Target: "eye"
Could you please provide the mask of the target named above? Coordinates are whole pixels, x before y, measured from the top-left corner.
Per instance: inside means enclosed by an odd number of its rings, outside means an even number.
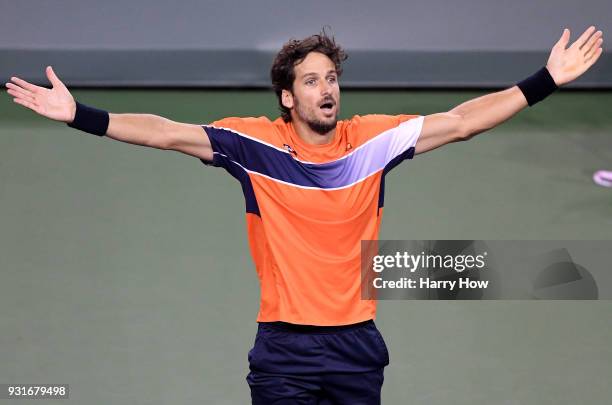
[[[332,83],[336,83],[337,79],[335,76],[330,76],[328,79],[329,82]]]
[[[308,79],[305,83],[308,85],[313,85],[315,83],[315,79]]]

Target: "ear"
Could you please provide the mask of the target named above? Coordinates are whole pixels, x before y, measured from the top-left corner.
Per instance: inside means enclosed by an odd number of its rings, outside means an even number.
[[[282,104],[285,107],[289,109],[293,108],[294,104],[293,96],[291,92],[288,90],[283,89],[281,94],[281,98]]]

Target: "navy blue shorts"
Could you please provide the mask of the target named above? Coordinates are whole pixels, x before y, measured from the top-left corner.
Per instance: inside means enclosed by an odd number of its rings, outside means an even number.
[[[386,345],[374,322],[370,320],[359,324],[331,327],[303,326],[277,322],[259,322],[255,343],[248,356],[250,372],[246,378],[251,390],[252,404],[280,405],[289,404],[336,404],[369,405],[380,404],[384,367],[389,364],[389,357]]]

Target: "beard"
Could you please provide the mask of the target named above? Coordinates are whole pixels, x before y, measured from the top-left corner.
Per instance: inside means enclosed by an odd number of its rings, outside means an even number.
[[[315,117],[315,113],[308,114],[309,112],[302,109],[300,104],[296,98],[295,101],[295,109],[298,116],[308,125],[310,129],[317,133],[321,135],[325,135],[337,127],[337,123],[339,111],[339,108],[337,108],[337,114],[328,121],[323,121]]]
[[[333,117],[333,121],[328,122],[324,122],[319,120],[307,120],[306,122],[310,129],[319,134],[324,135],[328,133],[332,130],[336,128],[337,124],[337,117]]]

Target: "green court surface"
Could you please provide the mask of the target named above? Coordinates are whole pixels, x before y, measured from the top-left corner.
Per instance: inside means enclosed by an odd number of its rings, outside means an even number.
[[[0,99],[0,383],[69,383],[72,404],[244,404],[249,402],[247,353],[254,341],[259,290],[246,239],[243,196],[238,182],[223,170],[204,166],[198,159],[174,152],[146,148],[80,133],[62,124],[50,122],[16,105],[6,95]],[[566,240],[612,239],[612,190],[595,186],[590,177],[596,169],[612,169],[612,92],[572,92],[562,91],[500,126],[464,142],[452,144],[402,163],[387,176],[385,210],[380,239],[471,239]],[[609,404],[612,397],[612,306],[610,301],[384,301],[379,303],[377,322],[390,349],[391,363],[385,372],[384,404],[472,405]],[[205,123],[227,116],[276,116],[276,100],[270,91],[127,90],[75,90],[74,94],[79,101],[117,112],[147,112],[184,122]],[[445,111],[484,92],[372,91],[343,91],[342,117],[368,113],[423,114]]]

